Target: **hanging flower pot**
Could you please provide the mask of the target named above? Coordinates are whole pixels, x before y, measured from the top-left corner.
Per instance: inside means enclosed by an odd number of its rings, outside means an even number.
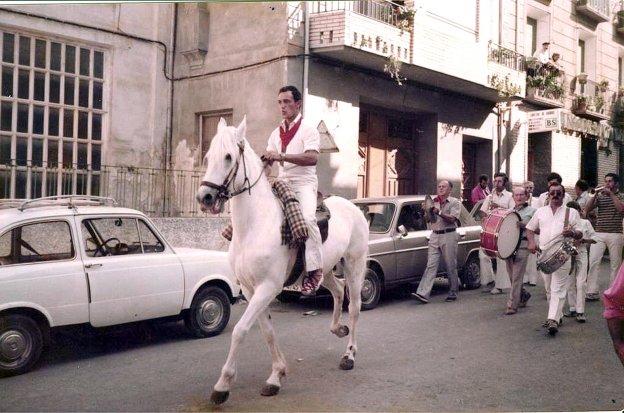
[[[580,84],[582,84],[582,85],[587,83],[588,76],[587,73],[582,72],[577,75],[577,79]]]
[[[576,99],[575,103],[575,107],[576,111],[580,112],[584,112],[587,111],[587,98],[584,96],[577,96]]]

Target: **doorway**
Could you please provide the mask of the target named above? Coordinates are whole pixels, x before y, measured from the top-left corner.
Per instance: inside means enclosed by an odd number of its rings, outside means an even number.
[[[591,187],[596,187],[598,180],[598,157],[597,142],[595,139],[581,138],[581,179],[585,180]]]
[[[462,201],[467,208],[471,208],[472,204],[470,200],[472,190],[478,183],[478,177],[483,174],[488,175],[491,181],[491,174],[493,169],[492,154],[493,147],[491,140],[476,137],[468,135],[463,135],[462,150]]]

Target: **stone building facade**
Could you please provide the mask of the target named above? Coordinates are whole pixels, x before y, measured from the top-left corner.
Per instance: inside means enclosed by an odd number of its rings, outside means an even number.
[[[3,62],[0,131],[0,197],[27,197],[73,193],[110,195],[154,215],[198,215],[192,195],[201,178],[202,160],[221,116],[233,124],[247,116],[249,141],[257,152],[263,151],[270,133],[280,120],[275,94],[281,85],[294,84],[303,91],[305,120],[322,129],[325,147],[319,162],[320,191],[352,197],[433,192],[437,179],[451,179],[456,196],[466,196],[480,174],[506,171],[514,184],[531,178],[542,191],[546,174],[553,169],[561,173],[568,188],[581,177],[595,184],[604,173],[622,168],[619,142],[611,140],[608,119],[623,76],[624,36],[618,29],[619,2],[604,0],[417,0],[394,3],[377,0],[319,2],[221,3],[8,6],[0,8]],[[531,57],[545,40],[561,56],[559,76],[537,70]]]

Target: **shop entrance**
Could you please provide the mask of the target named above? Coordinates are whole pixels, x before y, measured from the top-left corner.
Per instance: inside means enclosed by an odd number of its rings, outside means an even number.
[[[581,179],[585,180],[590,186],[595,187],[597,184],[598,161],[597,140],[584,138],[581,141]]]

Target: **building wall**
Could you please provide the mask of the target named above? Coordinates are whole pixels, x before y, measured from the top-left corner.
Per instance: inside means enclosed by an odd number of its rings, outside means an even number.
[[[562,176],[562,184],[567,188],[573,188],[580,175],[581,138],[568,134],[553,132],[551,139],[551,155],[552,159],[551,168]]]
[[[84,45],[97,46],[106,50],[104,60],[104,108],[107,113],[104,120],[102,164],[163,167],[164,153],[169,115],[169,83],[163,74],[165,54],[164,48],[155,42],[135,40],[122,34],[129,34],[160,42],[167,46],[167,51],[171,51],[172,18],[173,6],[169,4],[118,4],[110,5],[48,5],[4,7],[0,12],[0,26],[7,30]],[[14,10],[104,29],[120,33],[115,34],[13,13],[7,9]]]
[[[609,148],[612,152],[609,154],[603,149],[598,149],[598,169],[597,178],[598,186],[602,184],[605,174],[610,173],[618,173],[619,169],[619,152],[620,148],[612,143],[611,143]]]

